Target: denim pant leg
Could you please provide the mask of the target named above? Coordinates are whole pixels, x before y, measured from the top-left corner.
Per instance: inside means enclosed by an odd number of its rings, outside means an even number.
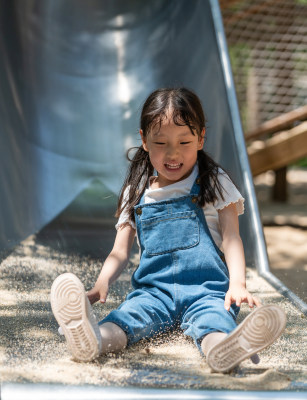
[[[171,328],[174,324],[172,316],[169,308],[163,301],[163,293],[158,298],[158,293],[152,293],[144,289],[137,289],[128,295],[126,300],[120,305],[118,309],[113,311],[105,318],[99,322],[99,326],[107,322],[112,322],[119,326],[127,335],[129,345],[133,344],[144,338],[150,338],[156,334],[161,333]]]
[[[231,308],[228,312],[224,307],[224,299],[219,297],[204,296],[204,297],[200,299],[188,307],[183,316],[181,326],[184,331],[184,334],[193,338],[196,345],[202,354],[201,344],[202,340],[208,333],[215,332],[220,332],[229,333],[236,328],[236,317],[239,311],[239,307]]]

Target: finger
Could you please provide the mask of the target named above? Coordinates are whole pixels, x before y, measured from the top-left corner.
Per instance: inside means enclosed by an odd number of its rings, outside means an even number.
[[[263,304],[261,302],[257,297],[253,296],[253,300],[255,305],[258,307],[259,307]]]
[[[100,293],[100,301],[101,303],[105,303],[107,299],[108,291],[106,290],[101,290]]]
[[[255,303],[254,304],[254,299],[252,295],[249,294],[247,297],[247,301],[250,308],[254,308],[253,307]]]
[[[89,292],[88,294],[87,292],[87,296],[89,301],[91,305],[98,301],[99,300],[99,296],[96,295],[98,294],[93,294]]]
[[[237,297],[236,300],[236,306],[240,307],[243,300],[241,297]]]
[[[230,310],[231,302],[231,295],[228,293],[226,293],[224,305],[225,309],[228,311]]]

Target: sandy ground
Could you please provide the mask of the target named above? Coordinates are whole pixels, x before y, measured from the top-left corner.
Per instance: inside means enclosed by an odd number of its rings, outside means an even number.
[[[161,388],[187,388],[251,390],[264,390],[307,389],[307,327],[306,318],[288,300],[283,297],[253,270],[248,269],[247,280],[248,288],[260,298],[264,304],[278,304],[286,311],[288,322],[284,334],[269,348],[260,353],[261,361],[257,366],[248,360],[244,361],[237,370],[225,375],[211,372],[193,343],[180,332],[176,332],[148,341],[144,341],[117,355],[109,355],[87,364],[74,362],[68,353],[64,339],[58,335],[56,322],[52,314],[49,299],[50,288],[53,281],[60,273],[70,271],[76,274],[84,282],[86,289],[91,288],[103,263],[97,258],[66,250],[76,248],[75,237],[65,237],[66,251],[60,248],[58,234],[47,234],[33,235],[19,245],[0,263],[0,382],[11,382],[59,383],[79,385],[88,384],[110,386],[137,386]],[[270,226],[264,227],[271,264],[274,269],[294,278],[293,285],[299,292],[304,293],[306,278],[306,229],[293,223],[288,226],[277,226],[276,221],[271,221]],[[102,318],[122,301],[130,286],[130,276],[138,261],[135,255],[128,268],[112,288],[106,305],[94,305],[98,319]],[[267,176],[261,178],[256,184],[263,219],[267,218],[266,223],[277,215],[268,201],[263,198],[267,194],[271,184],[265,181],[271,178]],[[90,246],[99,238],[101,244],[100,249],[110,247],[113,235],[113,230],[106,229],[102,232],[82,232],[84,241]],[[238,317],[240,322],[250,311],[244,304]]]
[[[81,278],[87,288],[90,288],[101,267],[101,262],[82,255],[68,255],[54,249],[32,235],[19,246],[1,263],[0,270],[1,325],[0,332],[0,374],[2,382],[48,382],[80,385],[84,384],[159,387],[222,389],[269,390],[306,388],[307,383],[306,318],[291,304],[252,270],[248,270],[248,288],[258,295],[264,304],[279,304],[287,312],[288,322],[286,330],[280,339],[269,348],[260,353],[261,363],[255,366],[247,359],[233,374],[225,375],[211,372],[192,342],[177,332],[135,345],[119,355],[109,355],[87,364],[72,361],[63,338],[58,335],[56,322],[53,317],[49,302],[49,293],[52,282],[59,273],[71,271]],[[119,304],[130,287],[130,276],[134,267],[133,262],[112,289],[106,306],[95,305],[95,310],[99,319]],[[245,305],[240,312],[239,321],[250,312]]]
[[[274,203],[270,201],[273,182],[274,182],[274,175],[271,171],[261,175],[255,179],[255,185],[261,217],[264,225],[264,231],[271,268],[273,273],[281,280],[296,294],[307,303],[307,194],[307,169],[293,169],[289,170],[287,175],[289,198],[287,203]]]

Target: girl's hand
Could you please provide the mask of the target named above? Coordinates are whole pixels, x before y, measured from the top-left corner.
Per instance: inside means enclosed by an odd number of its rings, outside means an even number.
[[[100,301],[101,303],[105,303],[107,298],[109,288],[108,285],[100,285],[100,287],[96,287],[96,286],[88,292],[87,293],[88,298],[91,304],[94,304],[95,302]]]
[[[225,299],[224,306],[227,311],[231,310],[230,309],[231,304],[235,303],[237,306],[241,306],[241,303],[248,303],[250,308],[253,308],[254,305],[259,306],[261,306],[261,303],[258,298],[251,295],[244,285],[240,284],[231,284],[227,293],[226,294]]]
[[[99,301],[102,303],[106,302],[110,285],[118,278],[128,262],[130,253],[134,240],[136,232],[129,224],[123,227],[118,229],[113,248],[105,261],[98,278],[93,289],[90,290],[87,294],[89,300],[91,304]]]

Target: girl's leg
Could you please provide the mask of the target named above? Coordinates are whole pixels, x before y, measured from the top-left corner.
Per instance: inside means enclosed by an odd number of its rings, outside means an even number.
[[[205,336],[201,343],[201,346],[202,350],[206,357],[209,352],[210,349],[212,348],[224,339],[226,338],[227,334],[222,332],[212,332]],[[251,360],[254,364],[258,364],[260,361],[258,354],[253,354],[250,358]]]
[[[111,322],[106,322],[99,326],[101,337],[101,345],[100,354],[106,354],[110,352],[118,352],[124,349],[127,345],[127,336],[125,332],[117,325]]]
[[[251,313],[228,335],[218,332],[208,334],[202,341],[201,346],[206,356],[207,362],[213,370],[220,372],[226,372],[232,369],[245,359],[251,358],[253,362],[260,362],[256,353],[272,344],[281,334],[285,328],[286,322],[286,316],[284,310],[275,305],[265,305],[257,308]]]
[[[76,360],[88,362],[96,358],[101,354],[105,354],[109,352],[122,350],[127,344],[127,338],[125,332],[117,325],[111,322],[105,323],[100,326],[98,325],[91,306],[86,295],[83,285],[77,277],[70,273],[66,273],[59,276],[54,282],[51,289],[51,304],[54,315],[58,322],[62,332],[65,336],[70,351]]]
[[[227,336],[227,334],[222,332],[214,332],[207,334],[203,339],[201,343],[201,347],[204,354],[205,354],[206,357],[209,351],[209,350],[221,341]]]

